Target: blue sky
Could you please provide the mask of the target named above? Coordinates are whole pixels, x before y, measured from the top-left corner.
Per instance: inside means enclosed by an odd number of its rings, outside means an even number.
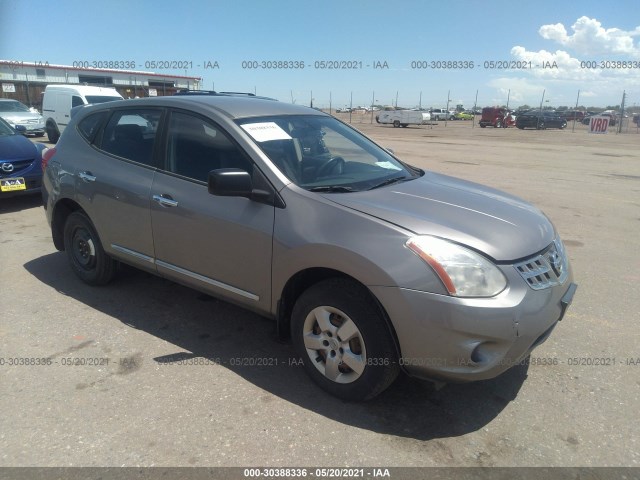
[[[176,60],[190,62],[194,66],[186,70],[162,70],[168,73],[203,77],[203,89],[247,91],[307,105],[313,92],[314,106],[329,106],[330,95],[333,107],[348,105],[353,91],[353,105],[395,103],[397,93],[399,106],[417,107],[422,91],[422,106],[445,107],[449,90],[451,103],[473,107],[477,89],[479,106],[510,102],[511,106],[540,104],[543,89],[550,105],[574,105],[580,89],[580,104],[600,106],[619,103],[626,89],[628,105],[640,105],[640,68],[617,69],[583,68],[579,61],[613,61],[640,62],[640,17],[637,0],[609,2],[585,0],[575,2],[538,0],[534,2],[507,1],[479,2],[453,0],[429,1],[405,0],[336,0],[206,1],[185,0],[172,4],[154,1],[24,1],[0,0],[0,59],[70,65],[75,61],[136,61],[137,70],[160,71],[143,67],[147,60]],[[411,69],[411,61],[474,61],[474,69]],[[281,61],[304,62],[305,69],[242,69],[242,61]],[[360,61],[364,67],[355,70],[315,69],[315,61]],[[493,60],[535,65],[530,69],[498,70],[484,67],[484,62]],[[218,62],[219,69],[202,69],[205,62]],[[546,62],[559,68],[544,69],[535,67]],[[388,65],[389,69],[373,69],[374,62]]]

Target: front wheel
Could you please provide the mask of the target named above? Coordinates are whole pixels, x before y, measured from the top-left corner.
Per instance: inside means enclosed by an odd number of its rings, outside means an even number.
[[[502,125],[502,120],[497,120],[495,124],[495,128],[501,128],[503,124]]]
[[[393,123],[393,126],[396,128],[400,127],[400,122],[397,120],[396,119]]]
[[[71,268],[78,277],[89,285],[104,285],[110,282],[115,275],[117,263],[105,253],[95,228],[87,216],[80,212],[73,212],[66,220],[64,228],[64,245]]]
[[[396,350],[388,328],[365,287],[344,279],[328,279],[309,288],[299,297],[293,308],[291,326],[293,342],[297,353],[302,359],[307,372],[316,383],[325,390],[342,399],[356,401],[371,399],[387,388],[395,379],[399,372]]]
[[[59,133],[57,128],[53,125],[47,125],[46,127],[46,131],[49,142],[55,144],[58,140],[60,136],[60,133]]]

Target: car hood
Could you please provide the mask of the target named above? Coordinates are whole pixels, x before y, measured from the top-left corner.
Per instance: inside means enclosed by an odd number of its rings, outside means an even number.
[[[421,178],[365,192],[324,194],[324,197],[343,206],[371,215],[399,226],[416,234],[429,234],[449,239],[484,253],[497,261],[509,261],[524,258],[542,250],[552,242],[555,236],[555,230],[549,219],[537,208],[519,198],[488,187],[436,173],[427,173]]]
[[[28,120],[34,120],[40,122],[44,121],[41,115],[31,112],[1,112],[0,116],[6,120],[9,120],[14,123],[23,121]]]
[[[34,144],[22,135],[9,135],[7,136],[0,136],[0,162],[17,160],[34,159],[37,155],[37,149]]]

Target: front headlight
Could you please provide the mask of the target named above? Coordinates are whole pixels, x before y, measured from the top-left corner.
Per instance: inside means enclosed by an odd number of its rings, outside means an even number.
[[[461,297],[490,297],[498,294],[507,286],[506,278],[496,266],[484,257],[471,250],[446,240],[430,236],[416,236],[411,238],[406,242],[406,246],[424,261],[431,266],[443,283],[450,295]]]

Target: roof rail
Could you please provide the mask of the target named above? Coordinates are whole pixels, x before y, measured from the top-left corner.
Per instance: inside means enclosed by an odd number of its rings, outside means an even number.
[[[245,92],[219,92],[211,90],[195,90],[183,89],[178,91],[173,95],[180,96],[186,96],[190,95],[195,96],[201,95],[216,96],[240,96],[277,101],[276,99],[268,97],[257,96],[253,93]]]

